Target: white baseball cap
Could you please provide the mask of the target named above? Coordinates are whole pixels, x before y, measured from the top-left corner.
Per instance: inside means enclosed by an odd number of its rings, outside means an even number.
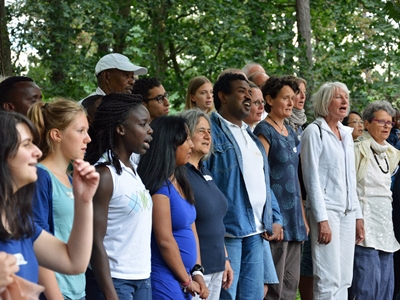
[[[125,71],[134,72],[135,75],[144,75],[148,73],[148,71],[146,68],[132,64],[128,57],[118,53],[112,53],[104,56],[100,59],[96,65],[95,70],[95,74],[96,76],[101,72],[105,70],[112,69],[118,69],[122,71]]]

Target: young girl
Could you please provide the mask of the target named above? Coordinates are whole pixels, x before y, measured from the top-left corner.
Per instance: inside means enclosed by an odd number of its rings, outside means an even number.
[[[196,107],[200,108],[203,112],[210,113],[214,109],[213,92],[213,86],[209,79],[203,76],[198,76],[191,79],[188,86],[186,97],[185,106],[185,110],[190,109]]]
[[[66,243],[69,239],[74,217],[74,204],[72,178],[67,172],[68,167],[72,161],[83,158],[90,139],[88,132],[88,123],[85,111],[78,103],[62,98],[46,104],[42,102],[35,103],[28,112],[28,116],[38,129],[40,135],[39,146],[43,152],[43,157],[39,165],[36,197],[34,204],[35,221],[44,229]],[[78,300],[85,297],[85,274],[73,275],[56,274],[57,281],[63,298],[70,300]],[[41,269],[39,282],[47,287],[45,294],[47,298],[54,299],[58,293],[56,284],[53,275],[46,270]]]
[[[110,299],[133,299],[152,300],[150,276],[151,268],[150,251],[150,243],[152,220],[152,200],[136,171],[136,165],[131,158],[133,153],[144,154],[147,150],[152,139],[151,135],[153,131],[149,125],[150,119],[149,111],[142,105],[141,96],[119,93],[112,93],[104,97],[96,112],[90,131],[93,141],[89,146],[86,158],[90,162],[97,165],[97,169],[100,174],[100,185],[94,197],[94,242],[91,263],[86,273],[87,281],[87,300]]]
[[[193,194],[185,174],[185,165],[188,161],[193,147],[189,131],[184,119],[180,117],[167,117],[163,116],[155,119],[151,124],[154,131],[153,137],[154,139],[148,152],[142,156],[139,163],[138,172],[153,198],[153,226],[151,248],[152,272],[152,285],[153,299],[172,299],[176,300],[185,299],[192,299],[191,295],[198,293],[202,299],[208,298],[208,290],[201,275],[205,272],[201,265],[197,234],[194,222],[196,217]]]
[[[0,172],[2,180],[0,182],[0,209],[2,217],[0,223],[0,251],[14,255],[20,270],[15,274],[34,283],[38,283],[38,264],[55,271],[70,274],[76,274],[84,271],[89,260],[91,249],[93,225],[93,216],[92,197],[98,185],[99,177],[94,168],[80,159],[74,161],[73,190],[75,205],[74,221],[68,243],[64,243],[40,228],[33,220],[31,213],[33,191],[35,187],[34,183],[37,178],[36,165],[42,153],[34,143],[34,138],[36,130],[32,123],[25,117],[20,114],[0,111]],[[11,282],[8,280],[5,285]]]

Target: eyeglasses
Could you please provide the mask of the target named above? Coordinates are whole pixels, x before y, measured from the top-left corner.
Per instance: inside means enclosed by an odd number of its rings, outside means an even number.
[[[391,121],[380,120],[376,119],[371,119],[370,122],[375,121],[376,121],[378,125],[382,127],[386,125],[388,127],[393,127],[395,123]]]
[[[256,107],[257,105],[257,107],[261,105],[265,106],[266,102],[265,100],[260,100],[262,101],[259,100],[255,100],[257,101],[252,102]]]
[[[364,125],[364,123],[361,119],[360,121],[356,121],[348,122],[348,124],[353,124]]]
[[[166,101],[169,95],[170,94],[166,93],[163,95],[158,95],[156,96],[157,97],[149,98],[146,100],[144,101],[156,100],[159,104],[160,102],[160,104],[164,102],[164,99],[166,99]]]

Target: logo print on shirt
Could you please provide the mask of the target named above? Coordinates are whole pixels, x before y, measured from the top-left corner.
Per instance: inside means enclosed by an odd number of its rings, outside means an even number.
[[[132,208],[128,215],[130,215],[133,211],[137,213],[140,211],[145,210],[150,210],[152,205],[151,201],[151,197],[147,189],[144,191],[139,191],[135,193],[134,193],[130,196],[126,195],[124,195],[130,199],[128,205],[128,206]]]

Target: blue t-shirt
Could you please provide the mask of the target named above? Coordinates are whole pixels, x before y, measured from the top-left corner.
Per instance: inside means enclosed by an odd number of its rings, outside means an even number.
[[[263,120],[256,127],[254,132],[257,136],[261,134],[266,138],[270,145],[268,156],[268,161],[270,168],[270,181],[271,187],[278,201],[283,220],[284,238],[285,241],[303,241],[307,239],[306,230],[302,213],[300,197],[300,188],[298,178],[298,166],[299,158],[297,148],[299,141],[295,132],[290,126],[285,125],[289,135],[286,137],[277,132],[272,125]]]
[[[205,166],[201,163],[198,171],[192,164],[188,163],[186,165],[188,180],[192,188],[195,200],[196,214],[196,227],[200,245],[201,261],[205,270],[205,274],[220,272],[225,270],[225,251],[224,244],[225,228],[223,220],[228,208],[228,203],[226,198],[216,185],[212,178],[211,174]]]
[[[7,252],[5,253],[11,254],[17,257],[17,263],[21,269],[15,274],[29,281],[34,283],[38,283],[38,263],[34,252],[33,245],[35,241],[39,236],[43,230],[34,222],[34,233],[32,237],[16,240],[10,240],[4,241],[0,240],[0,251]]]
[[[181,257],[188,274],[196,263],[197,255],[196,241],[191,226],[196,218],[196,208],[181,196],[168,179],[168,185],[164,184],[155,194],[161,194],[167,196],[170,202],[170,207],[172,227],[172,232],[180,251]],[[152,232],[151,250],[152,274],[151,272],[153,299],[191,299],[189,293],[184,294],[177,279],[164,260],[159,250],[158,245],[153,233]]]

